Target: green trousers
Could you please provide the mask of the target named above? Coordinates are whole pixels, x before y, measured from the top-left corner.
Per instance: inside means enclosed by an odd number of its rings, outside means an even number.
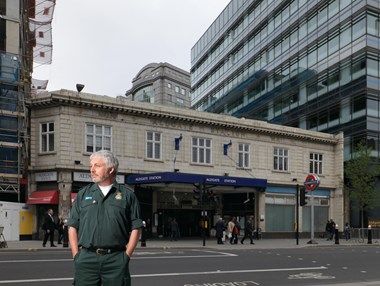
[[[124,251],[116,252],[108,254],[100,255],[94,252],[85,250],[82,250],[75,256],[74,261],[75,273],[73,285],[78,286],[131,286],[131,279],[129,269],[129,261],[130,259]]]

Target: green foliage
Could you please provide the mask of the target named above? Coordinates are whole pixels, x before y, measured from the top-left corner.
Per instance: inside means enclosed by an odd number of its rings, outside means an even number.
[[[370,210],[378,206],[379,198],[379,193],[376,191],[375,186],[376,180],[380,173],[380,168],[371,157],[371,149],[366,146],[364,142],[358,143],[358,145],[353,154],[353,158],[347,162],[345,169],[346,182],[345,187],[348,190],[350,199],[355,203],[351,207],[358,209],[363,213],[365,211]]]

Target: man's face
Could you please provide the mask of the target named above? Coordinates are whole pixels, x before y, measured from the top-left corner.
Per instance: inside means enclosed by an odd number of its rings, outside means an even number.
[[[113,178],[109,175],[113,172],[114,168],[107,169],[106,165],[102,157],[95,157],[90,161],[91,169],[91,175],[93,182],[98,184],[99,185],[107,186],[112,184],[113,182]]]

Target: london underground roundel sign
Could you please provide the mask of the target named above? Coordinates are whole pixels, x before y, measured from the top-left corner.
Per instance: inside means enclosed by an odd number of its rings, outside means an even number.
[[[318,188],[319,184],[320,184],[320,180],[318,176],[314,174],[309,174],[306,178],[304,184],[305,188],[309,191],[313,191]]]

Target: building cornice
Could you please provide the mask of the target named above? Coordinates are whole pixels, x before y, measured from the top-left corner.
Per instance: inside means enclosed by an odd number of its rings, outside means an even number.
[[[122,114],[127,114],[149,118],[166,119],[178,122],[183,122],[207,126],[214,128],[224,128],[234,130],[243,131],[289,138],[306,141],[321,142],[332,144],[339,144],[343,138],[343,134],[339,133],[335,135],[268,123],[263,121],[233,117],[229,115],[216,114],[189,109],[173,107],[149,103],[130,101],[121,96],[116,98],[112,97],[78,92],[63,89],[58,91],[40,93],[36,95],[32,95],[31,102],[31,108],[34,109],[58,106],[77,106],[83,108],[97,109],[105,111],[113,111]]]

